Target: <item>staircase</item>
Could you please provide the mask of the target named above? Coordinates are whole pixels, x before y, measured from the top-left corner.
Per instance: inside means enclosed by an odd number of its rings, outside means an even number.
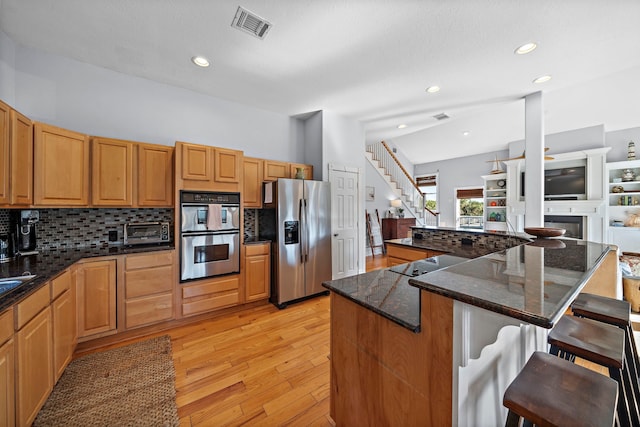
[[[365,156],[376,170],[383,176],[398,197],[402,202],[404,210],[416,219],[416,226],[435,226],[439,225],[439,214],[425,208],[424,196],[409,173],[403,167],[384,141],[369,145],[366,148]]]

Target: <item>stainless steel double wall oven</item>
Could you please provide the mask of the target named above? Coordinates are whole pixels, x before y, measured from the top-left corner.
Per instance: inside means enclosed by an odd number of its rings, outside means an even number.
[[[180,195],[181,203],[181,229],[180,244],[181,260],[180,265],[181,273],[180,282],[192,280],[240,272],[240,193],[204,192],[181,191]]]

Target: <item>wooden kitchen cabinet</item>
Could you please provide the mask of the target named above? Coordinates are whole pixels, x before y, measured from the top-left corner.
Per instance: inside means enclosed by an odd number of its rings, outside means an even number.
[[[215,182],[239,183],[241,176],[241,167],[243,155],[242,151],[216,147],[214,150],[214,178]]]
[[[233,306],[239,304],[240,300],[239,294],[240,290],[240,275],[231,275],[214,278],[200,280],[180,285],[182,305],[182,316],[188,316],[208,312],[221,308]]]
[[[186,181],[200,181],[213,182],[212,151],[212,147],[181,142],[176,142],[176,149],[180,150],[182,159],[181,166],[181,178]]]
[[[72,284],[72,276],[70,270],[66,270],[59,276],[51,280],[52,307],[53,347],[53,356],[54,384],[58,380],[71,360],[74,352],[77,340],[75,288]]]
[[[141,207],[170,207],[174,205],[173,182],[173,161],[174,148],[172,147],[153,144],[139,143],[137,147],[138,166],[137,171],[137,204]]]
[[[33,198],[33,125],[30,119],[0,101],[0,153],[2,157],[0,161],[0,205],[32,205]]]
[[[79,341],[83,341],[90,337],[108,335],[116,332],[116,259],[109,259],[82,263],[77,265],[76,287],[78,334]]]
[[[36,122],[34,126],[34,204],[45,206],[87,206],[89,202],[89,171],[90,167],[89,156],[89,141],[86,135],[42,123]]]
[[[263,159],[244,157],[243,162],[243,194],[242,192],[244,207],[247,208],[262,208],[262,193],[263,171]]]
[[[252,301],[269,298],[270,294],[270,242],[245,245],[245,279],[246,301]]]
[[[104,138],[92,138],[91,143],[92,165],[91,169],[92,183],[92,206],[133,206],[133,158],[134,146],[133,142]]]
[[[290,178],[290,168],[289,163],[279,161],[271,160],[264,160],[263,179],[265,181],[275,181],[279,178]]]
[[[17,425],[24,426],[31,425],[53,388],[53,362],[51,307],[47,304],[43,309],[16,332],[16,343],[17,347],[16,354],[16,391]],[[18,304],[18,308],[23,304],[30,304],[29,300],[33,295]],[[49,289],[47,285],[44,289],[49,293]]]
[[[11,426],[15,425],[15,354],[13,309],[9,308],[0,314],[0,426]]]
[[[443,254],[442,252],[424,249],[391,244],[386,244],[387,256],[387,266],[389,267],[427,258]]]
[[[304,179],[308,180],[312,180],[313,178],[313,167],[312,165],[296,163],[290,163],[289,165],[290,173],[289,171],[290,175],[291,178],[295,178],[298,168],[302,168],[304,173]]]
[[[174,251],[163,251],[137,255],[127,255],[125,261],[125,277],[124,292],[125,327],[128,329],[172,319],[174,315],[173,307],[174,259]]]

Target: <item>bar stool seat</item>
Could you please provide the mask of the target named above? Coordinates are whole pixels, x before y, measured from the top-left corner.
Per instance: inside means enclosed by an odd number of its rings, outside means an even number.
[[[573,361],[578,357],[608,368],[610,377],[617,381],[619,389],[619,394],[617,415],[621,425],[640,425],[640,416],[638,412],[629,373],[625,368],[625,358],[624,354],[625,342],[625,332],[620,328],[589,319],[565,315],[558,321],[549,334],[548,341],[551,346],[550,352],[555,355]]]
[[[561,426],[565,427],[578,426],[614,426],[618,394],[618,384],[610,378],[557,357],[541,352],[534,352],[521,371],[508,387],[503,398],[503,405],[509,409],[505,427],[516,427],[522,418],[540,426]]]

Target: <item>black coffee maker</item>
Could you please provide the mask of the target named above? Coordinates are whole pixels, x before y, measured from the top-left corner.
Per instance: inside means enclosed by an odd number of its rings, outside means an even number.
[[[14,218],[16,228],[15,237],[16,242],[15,249],[21,255],[25,255],[37,253],[36,248],[37,242],[36,225],[39,220],[39,212],[36,210],[21,210],[16,213]]]

